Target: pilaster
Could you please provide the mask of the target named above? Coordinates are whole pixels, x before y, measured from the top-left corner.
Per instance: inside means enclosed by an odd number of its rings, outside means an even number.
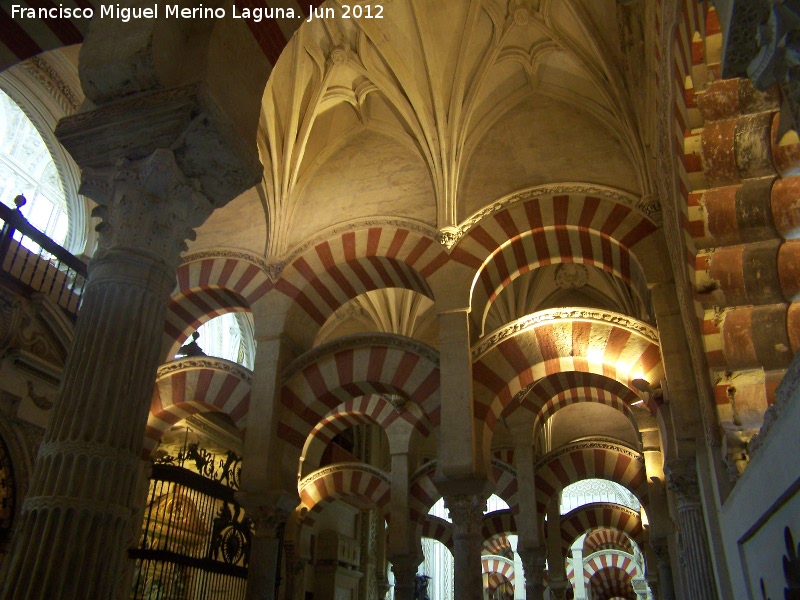
[[[694,458],[684,458],[668,462],[665,468],[669,488],[674,494],[676,501],[677,524],[679,535],[680,559],[684,585],[684,592],[688,597],[698,600],[717,600],[715,578],[709,549],[697,474]]]

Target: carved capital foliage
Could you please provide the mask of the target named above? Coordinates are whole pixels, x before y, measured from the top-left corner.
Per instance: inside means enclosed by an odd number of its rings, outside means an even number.
[[[137,248],[156,254],[169,264],[177,266],[181,251],[186,249],[185,240],[195,238],[194,228],[202,224],[214,209],[211,203],[201,191],[199,182],[185,177],[176,162],[174,154],[170,150],[158,149],[146,158],[135,161],[121,159],[114,169],[84,169],[82,192],[93,198],[100,205],[94,209],[93,215],[101,218],[102,222],[97,228],[100,233],[99,252],[103,253],[115,247]]]
[[[547,557],[547,549],[543,546],[537,546],[528,548],[519,548],[518,552],[522,561],[525,573],[525,579],[528,584],[542,584]]]
[[[483,515],[486,508],[486,499],[479,495],[475,494],[459,495],[445,496],[444,500],[445,506],[448,510],[453,523],[453,527],[454,535],[463,534],[480,534],[482,526]]]
[[[253,521],[255,528],[255,534],[258,536],[274,538],[280,537],[290,513],[286,510],[279,507],[271,506],[261,506],[253,510],[248,511],[247,516]]]
[[[668,461],[664,468],[668,488],[678,496],[679,508],[685,506],[696,505],[700,503],[700,499],[698,478],[696,469],[695,458],[690,458],[676,459]]]
[[[670,565],[670,558],[668,542],[665,538],[655,538],[650,541],[650,546],[660,566],[661,565]]]

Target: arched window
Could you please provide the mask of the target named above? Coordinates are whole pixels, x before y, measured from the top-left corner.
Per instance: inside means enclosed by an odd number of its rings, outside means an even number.
[[[69,228],[67,205],[63,184],[54,160],[41,134],[19,106],[4,92],[0,89],[0,202],[13,208],[15,196],[22,194],[28,200],[21,212],[31,224],[61,245],[65,244]]]
[[[204,354],[236,362],[251,370],[254,368],[255,348],[253,334],[252,313],[226,313],[203,324],[197,331],[199,335],[197,342]]]

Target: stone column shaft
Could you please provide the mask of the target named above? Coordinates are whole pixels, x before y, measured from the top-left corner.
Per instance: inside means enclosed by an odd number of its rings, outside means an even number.
[[[473,494],[469,495],[445,496],[445,505],[449,512],[453,526],[454,572],[454,596],[460,600],[481,600],[483,585],[482,579],[481,550],[482,541],[481,537],[482,517],[487,505],[484,496]]]
[[[524,567],[526,596],[527,600],[543,600],[545,588],[544,581],[544,572],[546,561],[547,551],[544,545],[532,548],[520,548],[520,554]]]
[[[394,600],[414,600],[415,584],[415,578],[418,566],[420,561],[415,557],[407,556],[395,556],[392,560],[392,570],[395,577]]]
[[[100,247],[89,268],[89,277],[60,389],[35,465],[29,492],[20,514],[12,554],[5,562],[2,598],[111,598],[129,583],[123,575],[127,549],[131,544],[131,520],[135,512],[139,466],[148,412],[152,396],[168,301],[175,284],[175,271],[185,239],[211,212],[210,202],[179,172],[172,153],[161,149],[142,161],[121,163],[114,172],[104,175],[107,193],[95,198],[100,204]]]
[[[258,510],[249,509],[248,513],[254,521],[255,529],[251,544],[246,595],[247,600],[277,600],[276,589],[280,572],[280,567],[278,563],[284,528],[288,517],[288,512],[272,506],[265,506]]]

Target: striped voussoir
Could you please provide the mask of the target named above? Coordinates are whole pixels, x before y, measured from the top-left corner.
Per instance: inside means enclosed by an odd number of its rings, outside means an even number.
[[[646,532],[643,527],[640,515],[637,511],[616,503],[589,503],[573,510],[561,517],[561,539],[562,551],[566,554],[577,538],[585,533],[596,541],[608,539],[629,546],[631,539],[641,547],[645,540]],[[585,539],[585,546],[588,550]]]
[[[514,583],[514,565],[513,561],[501,556],[494,556],[490,555],[481,557],[482,574],[489,574],[489,588],[492,589],[505,582]]]
[[[510,542],[508,538],[504,533],[492,536],[491,538],[483,540],[481,552],[485,555],[499,555],[503,556],[508,554],[512,551]]]
[[[473,366],[474,394],[474,417],[483,424],[483,448],[489,448],[495,424],[505,408],[521,390],[550,375],[567,372],[595,373],[630,387],[636,378],[658,383],[664,375],[657,336],[652,328],[625,316],[603,311],[596,312],[568,309],[541,311],[518,320],[484,338],[473,349],[473,354],[477,359]]]
[[[410,479],[408,496],[409,506],[409,512],[411,521],[417,524],[417,530],[420,530],[430,510],[441,497],[441,494],[432,479],[436,468],[436,461],[431,461],[415,472]]]
[[[245,256],[226,256],[224,252],[189,255],[177,269],[177,286],[169,303],[164,334],[172,349],[176,350],[199,325],[225,313],[248,310],[274,286],[262,268],[256,261]]]
[[[388,511],[391,492],[391,482],[388,474],[381,470],[362,463],[339,463],[324,467],[303,478],[298,484],[301,507],[308,511],[303,522],[304,526],[312,526],[317,516],[327,504],[338,499],[351,498],[359,506],[368,506],[376,509],[384,515]]]
[[[592,597],[601,600],[608,600],[621,598],[627,600],[636,600],[637,596],[632,587],[632,582],[633,576],[625,569],[615,566],[608,566],[594,572],[594,574],[589,580],[589,586],[592,591]]]
[[[618,483],[633,493],[642,503],[646,503],[647,495],[647,480],[643,454],[615,442],[588,439],[566,445],[546,455],[537,463],[535,480],[537,505],[540,514],[544,514],[547,503],[558,491],[575,482],[591,478],[605,479]]]
[[[625,533],[617,529],[607,528],[602,527],[593,530],[586,535],[583,548],[583,556],[588,556],[595,552],[607,550],[620,550],[633,555],[633,548],[630,537]]]
[[[577,262],[598,267],[614,274],[630,285],[640,297],[646,298],[646,279],[637,252],[647,259],[648,239],[657,228],[648,218],[631,207],[609,199],[574,193],[561,195],[546,195],[514,204],[483,219],[470,229],[451,252],[451,258],[476,270],[471,306],[481,325],[481,332],[490,307],[501,291],[520,275],[546,265],[564,262]]]
[[[426,515],[425,519],[423,520],[419,529],[419,537],[432,539],[441,543],[449,549],[452,554],[453,548],[453,535],[451,523],[439,517],[432,515]]]
[[[0,68],[5,68],[15,63],[45,51],[65,46],[82,43],[91,21],[85,18],[50,18],[40,19],[13,17],[8,4],[3,4],[0,8],[0,28],[4,32],[0,46]],[[273,18],[263,18],[259,20],[251,19],[243,20],[270,65],[274,65],[294,32],[305,19]],[[309,7],[318,7],[322,2],[318,0],[301,1],[297,0],[242,0],[236,4],[241,9],[262,9],[266,11],[280,7],[284,9],[292,8],[296,15],[308,16]],[[94,10],[95,21],[99,19],[101,5],[108,4],[97,0],[71,0],[66,6]],[[31,7],[42,6],[55,6],[51,3],[30,3]]]
[[[494,457],[491,461],[491,475],[495,486],[494,493],[505,501],[514,514],[519,513],[518,484],[516,470],[510,465]]]
[[[438,270],[449,258],[435,239],[405,229],[382,227],[371,227],[347,232],[312,246],[288,263],[276,284],[277,289],[294,300],[299,308],[319,326],[323,325],[333,312],[350,300],[367,291],[385,288],[402,288],[418,292],[433,299],[433,295],[426,279]]]
[[[145,436],[144,456],[148,458],[164,433],[177,422],[194,414],[215,411],[227,414],[240,430],[245,430],[252,380],[248,371],[239,365],[220,358],[192,357],[168,363],[161,367],[155,384]]]
[[[517,528],[514,513],[509,509],[502,509],[485,514],[482,520],[482,524],[481,535],[485,543],[492,539],[499,537],[517,534]]]
[[[415,342],[377,334],[344,337],[318,347],[294,361],[287,369],[281,392],[282,413],[278,426],[278,437],[298,448],[303,448],[308,436],[327,414],[353,398],[383,394],[398,395],[414,402],[421,408],[421,412],[403,409],[398,416],[425,430],[437,426],[439,421],[439,370],[434,351]],[[380,413],[386,419],[390,418],[381,408]]]
[[[324,416],[311,432],[306,440],[302,455],[304,469],[316,469],[325,449],[335,436],[356,425],[365,424],[376,424],[389,434],[393,434],[398,421],[409,422],[423,437],[427,437],[431,430],[430,422],[415,402],[407,402],[399,413],[393,405],[381,396],[372,394],[347,400]],[[404,445],[407,449],[411,440],[406,440]]]

